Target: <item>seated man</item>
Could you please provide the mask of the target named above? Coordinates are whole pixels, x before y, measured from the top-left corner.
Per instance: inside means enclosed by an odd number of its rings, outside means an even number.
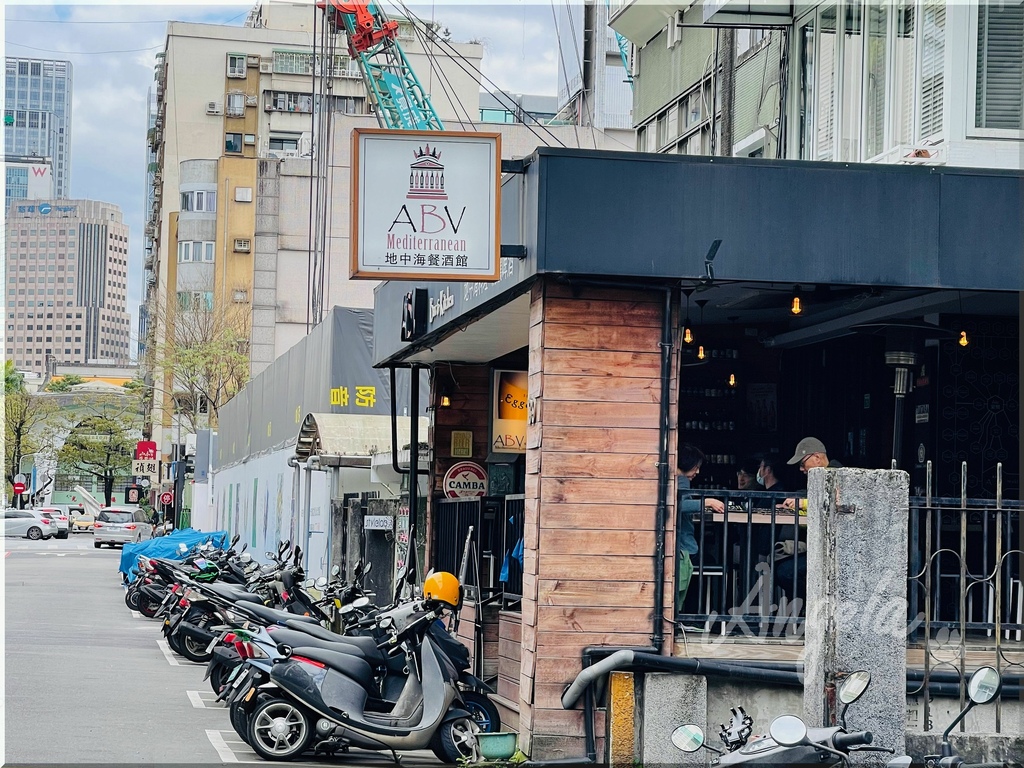
[[[720,513],[724,511],[724,504],[721,500],[709,498],[702,500],[694,498],[681,501],[678,517],[679,522],[677,556],[677,606],[681,607],[685,600],[693,570],[691,557],[699,552],[693,521],[693,515],[707,508]],[[691,488],[691,482],[698,474],[705,457],[701,449],[689,444],[684,444],[680,450],[678,458],[680,473],[677,479],[677,488],[686,490]]]

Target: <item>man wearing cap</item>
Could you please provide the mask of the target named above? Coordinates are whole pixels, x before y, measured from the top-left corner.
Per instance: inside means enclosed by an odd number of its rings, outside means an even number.
[[[798,443],[794,455],[786,464],[799,466],[800,471],[806,475],[809,469],[819,467],[842,468],[841,464],[835,461],[829,461],[825,445],[815,437],[805,437]],[[796,508],[796,500],[791,498],[785,500],[781,506],[788,509]],[[805,499],[801,505],[806,509]]]
[[[788,543],[792,546],[787,555],[776,560],[775,571],[775,581],[791,598],[805,599],[806,571],[806,560],[800,549],[802,543],[799,539],[801,525],[796,524],[785,533],[776,546]],[[806,437],[799,441],[793,456],[786,464],[799,466],[800,471],[806,475],[810,469],[819,467],[838,468],[843,467],[839,462],[829,460],[825,445],[816,437]],[[787,509],[796,509],[797,499],[787,498],[780,506]],[[807,508],[807,500],[802,498],[799,502],[801,511],[805,512]],[[796,578],[796,594],[791,594],[794,586],[794,574]]]

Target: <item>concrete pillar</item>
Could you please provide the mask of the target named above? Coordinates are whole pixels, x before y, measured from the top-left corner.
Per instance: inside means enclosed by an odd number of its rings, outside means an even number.
[[[690,723],[698,725],[705,730],[706,742],[718,747],[719,743],[715,735],[708,735],[707,712],[707,680],[702,676],[665,673],[647,673],[644,679],[641,707],[642,719],[641,764],[647,766],[706,765],[711,753],[703,749],[693,753],[683,753],[672,744],[671,735],[678,726]]]
[[[834,697],[844,675],[863,668],[872,674],[871,684],[862,698],[850,707],[847,718],[849,730],[871,730],[875,745],[894,748],[902,755],[905,744],[906,692],[907,556],[909,477],[904,471],[813,468],[808,475],[807,564],[804,711],[809,726],[834,725],[841,707]],[[869,754],[852,757],[854,764],[885,764],[885,755]]]

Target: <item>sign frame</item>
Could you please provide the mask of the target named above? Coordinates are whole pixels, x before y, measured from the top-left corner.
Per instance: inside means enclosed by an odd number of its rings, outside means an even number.
[[[357,127],[352,129],[351,163],[350,243],[350,279],[385,280],[451,281],[468,282],[496,282],[500,279],[501,213],[501,132],[489,132],[396,130],[390,129]],[[494,208],[492,213],[494,238],[493,247],[486,270],[452,269],[444,271],[444,267],[387,271],[366,268],[362,260],[363,252],[360,228],[362,206],[367,196],[361,193],[361,181],[363,169],[362,139],[375,137],[422,139],[426,143],[439,143],[443,149],[447,139],[460,139],[467,143],[493,144]]]
[[[442,488],[445,498],[458,498],[462,499],[477,498],[481,498],[487,495],[489,481],[487,470],[478,463],[470,461],[459,461],[451,466],[446,472],[443,478],[442,484]],[[461,493],[450,491],[447,486],[450,480],[452,480],[463,471],[468,470],[479,476],[483,484],[483,489],[478,493]]]
[[[529,421],[529,371],[518,369],[492,369],[492,386],[489,425],[490,451],[497,453],[525,455],[527,451],[527,437]],[[510,386],[516,395],[507,403],[515,411],[522,411],[522,417],[502,417],[502,399],[514,394],[503,390]],[[521,447],[498,443],[505,438],[521,441]],[[525,384],[525,388],[520,385]]]

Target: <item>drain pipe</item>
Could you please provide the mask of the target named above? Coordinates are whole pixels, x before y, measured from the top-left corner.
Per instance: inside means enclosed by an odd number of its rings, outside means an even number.
[[[666,533],[669,485],[670,481],[669,470],[670,403],[672,338],[672,289],[663,288],[664,299],[663,306],[661,350],[661,396],[659,426],[658,484],[656,518],[656,537],[654,559],[654,610],[652,644],[659,654],[663,649],[664,633]]]

